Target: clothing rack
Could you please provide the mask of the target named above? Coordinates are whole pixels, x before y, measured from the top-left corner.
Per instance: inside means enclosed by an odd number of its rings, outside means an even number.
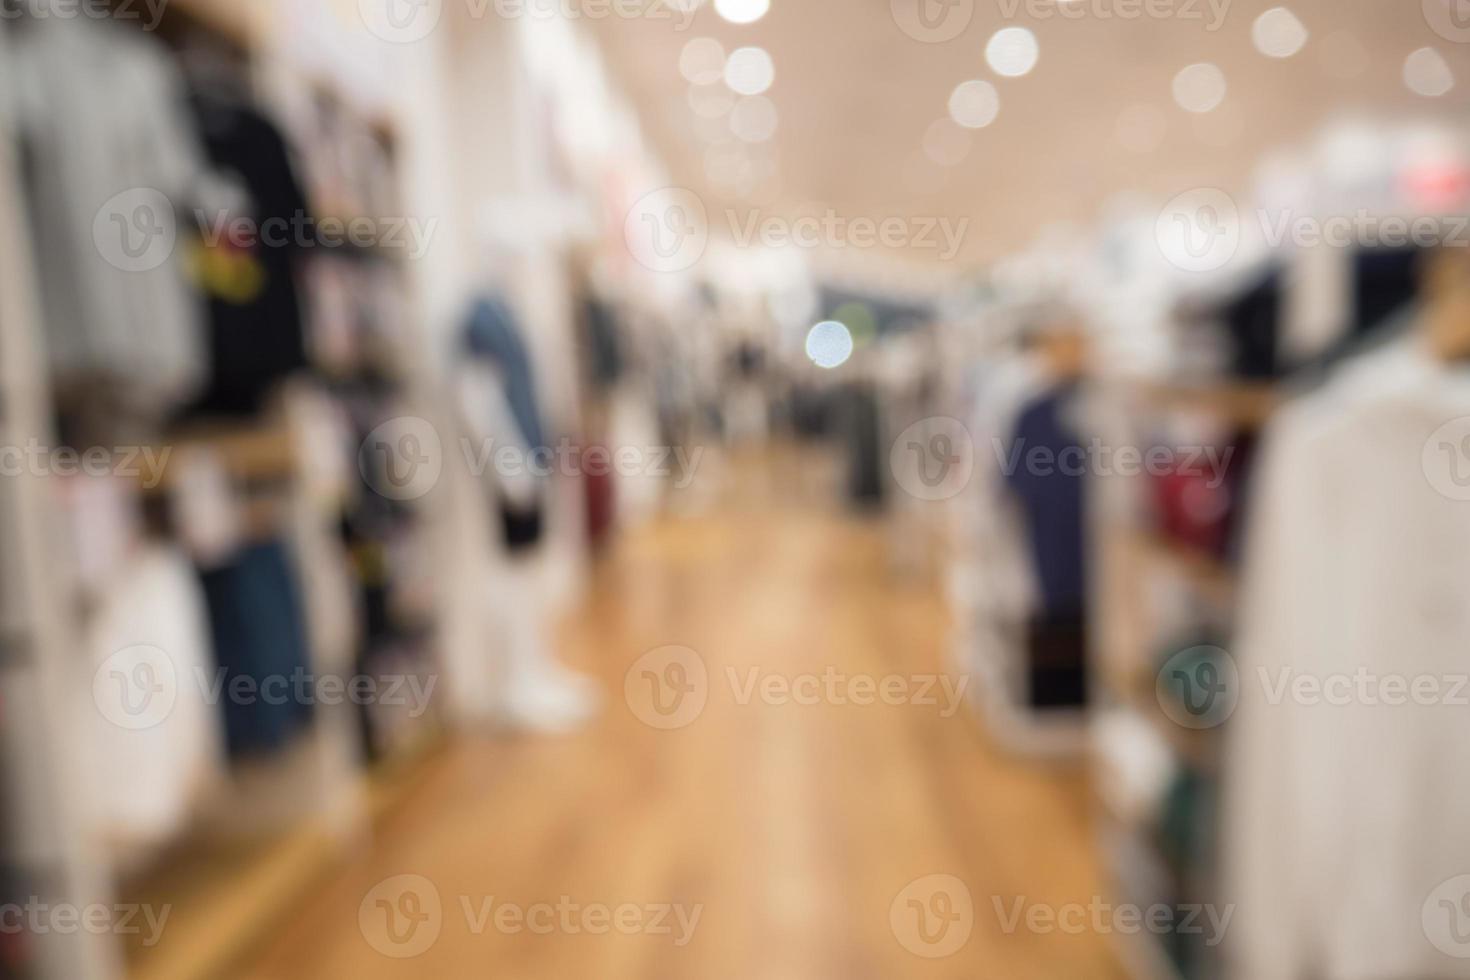
[[[1092,516],[1089,535],[1101,570],[1095,598],[1099,627],[1095,654],[1098,682],[1095,733],[1107,725],[1127,726],[1172,761],[1171,779],[1219,780],[1224,736],[1220,727],[1187,727],[1167,714],[1160,694],[1160,647],[1175,644],[1174,625],[1161,617],[1159,590],[1165,582],[1201,621],[1222,626],[1221,642],[1227,642],[1240,585],[1238,568],[1217,554],[1164,534],[1155,524],[1156,489],[1147,475],[1114,473],[1099,478],[1101,507]],[[1199,421],[1230,439],[1251,438],[1266,426],[1289,394],[1291,378],[1283,369],[1281,378],[1212,377],[1195,380],[1117,379],[1099,388],[1106,419],[1104,442],[1112,446],[1147,447],[1155,425],[1177,417]],[[1093,739],[1094,810],[1099,842],[1114,888],[1127,900],[1144,906],[1156,901],[1208,903],[1217,896],[1215,841],[1181,880],[1160,849],[1161,815],[1124,806],[1110,791],[1121,780],[1104,738]],[[1176,980],[1210,974],[1212,950],[1194,951],[1202,960],[1176,961],[1160,935],[1118,935],[1119,953],[1135,975],[1150,980]],[[1268,280],[1257,274],[1238,284],[1235,293],[1214,297],[1209,305],[1229,308]]]
[[[209,796],[188,838],[168,845],[165,861],[125,875],[114,866],[106,845],[88,832],[74,774],[86,769],[65,754],[77,747],[58,706],[70,697],[65,666],[79,648],[79,623],[61,607],[73,590],[45,585],[56,576],[45,555],[54,518],[46,477],[0,481],[0,514],[12,573],[0,577],[0,691],[3,695],[3,800],[20,845],[5,860],[42,900],[111,905],[114,901],[171,905],[170,929],[158,946],[143,948],[112,935],[50,935],[38,938],[33,975],[39,980],[113,980],[124,977],[176,980],[225,975],[238,955],[276,922],[275,917],[406,791],[411,774],[438,745],[442,730],[432,710],[412,738],[371,769],[361,759],[354,705],[319,706],[313,721],[279,753],[237,765],[223,794]],[[156,486],[139,489],[139,496],[161,503],[175,489],[186,450],[206,450],[234,484],[270,487],[268,506],[249,509],[247,523],[261,533],[281,535],[328,518],[303,492],[302,445],[289,411],[273,409],[259,418],[191,424],[164,437],[173,453]],[[27,436],[47,434],[50,398],[38,342],[43,336],[27,273],[30,265],[13,139],[0,132],[0,255],[0,351],[0,444],[21,445]],[[179,0],[169,6],[163,33],[204,32],[252,60],[264,37],[253,5],[211,0]],[[339,105],[395,159],[396,124],[352,109],[327,78],[310,83]],[[401,373],[402,392],[417,413],[432,418],[433,395],[422,383],[423,372],[410,363]],[[0,19],[0,46],[8,23]]]
[[[228,0],[169,0],[158,29],[167,35],[177,36],[190,30],[201,31],[217,43],[221,43],[241,54],[248,54],[258,47],[262,34],[260,15],[263,11],[263,5],[250,2],[232,2]],[[115,12],[126,9],[123,0],[108,0]]]
[[[62,592],[53,586],[53,565],[48,559],[52,521],[43,480],[31,473],[0,481],[0,512],[8,562],[21,573],[0,576],[0,732],[5,789],[0,800],[11,835],[6,842],[4,862],[42,902],[111,903],[112,890],[96,847],[83,832],[83,811],[77,788],[67,780],[80,748],[59,708],[65,701],[64,657],[76,647],[73,621],[62,606]],[[47,433],[49,393],[35,340],[40,334],[37,300],[26,272],[31,252],[24,228],[19,164],[10,132],[0,132],[0,253],[14,260],[0,263],[0,443],[19,446],[27,436]],[[83,933],[38,936],[28,964],[41,979],[119,976],[120,955],[108,938]],[[6,75],[8,59],[0,56],[0,89],[12,90]],[[0,18],[0,51],[8,45],[8,21]],[[45,749],[41,756],[27,750],[37,743]],[[6,896],[6,900],[23,900],[28,896]]]

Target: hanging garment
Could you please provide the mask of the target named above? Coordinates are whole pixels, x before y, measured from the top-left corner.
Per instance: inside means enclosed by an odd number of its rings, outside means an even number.
[[[526,445],[532,449],[539,449],[547,446],[537,393],[533,367],[521,337],[513,314],[504,301],[497,297],[483,297],[474,304],[466,330],[465,345],[469,355],[489,360],[498,367],[505,394]]]
[[[606,424],[607,441],[615,453],[630,448],[643,452],[648,448],[660,445],[661,436],[657,416],[642,390],[630,385],[621,387],[609,400]],[[653,517],[658,510],[665,488],[665,479],[643,468],[633,469],[613,466],[611,470],[615,486],[614,498],[617,509],[615,517],[620,526],[630,526]]]
[[[1222,833],[1223,898],[1236,906],[1227,942],[1229,976],[1254,980],[1357,980],[1464,976],[1464,965],[1433,946],[1430,925],[1463,930],[1459,906],[1437,907],[1433,899],[1441,882],[1470,872],[1470,795],[1464,779],[1464,746],[1470,742],[1470,713],[1453,703],[1385,703],[1384,696],[1360,696],[1354,677],[1430,679],[1444,695],[1465,670],[1470,618],[1463,591],[1470,576],[1470,506],[1453,494],[1470,481],[1460,445],[1430,438],[1448,421],[1470,414],[1470,371],[1434,362],[1412,337],[1347,363],[1329,384],[1282,410],[1266,432],[1247,537],[1240,623],[1235,645],[1241,697],[1228,726]],[[1346,701],[1293,697],[1288,682],[1311,677],[1329,693],[1351,683]]]
[[[1321,373],[1328,374],[1336,366],[1359,357],[1368,349],[1382,345],[1381,333],[1391,339],[1394,331],[1411,313],[1419,288],[1419,267],[1424,253],[1420,248],[1364,248],[1342,260],[1347,269],[1344,274],[1350,281],[1344,285],[1346,310],[1343,335],[1311,365]]]
[[[543,507],[541,480],[532,468],[552,465],[553,457],[545,451],[532,458],[531,449],[519,425],[499,370],[491,364],[470,362],[460,368],[459,391],[460,413],[475,448],[470,457],[485,468],[482,476],[490,493],[492,505],[499,517],[503,543],[509,551],[518,552],[532,547],[542,539]]]
[[[203,213],[194,277],[209,300],[209,373],[207,387],[193,411],[214,414],[253,414],[260,410],[264,398],[281,379],[307,365],[297,278],[301,261],[315,231],[306,199],[296,177],[287,144],[274,123],[254,107],[196,94],[191,105],[211,164],[223,177],[239,185],[249,200],[238,208]],[[246,237],[233,236],[229,230],[237,221],[251,230]]]
[[[229,752],[236,756],[271,752],[284,746],[310,719],[311,699],[296,697],[297,677],[305,677],[311,669],[299,589],[285,547],[274,541],[247,546],[228,564],[202,572],[201,579],[207,600],[216,661],[221,674],[223,712]],[[228,697],[231,682],[238,677],[248,678],[258,694],[252,697]],[[277,692],[283,690],[290,696],[282,698]],[[270,689],[261,688],[269,679]]]
[[[1272,269],[1259,281],[1227,304],[1222,315],[1233,349],[1231,372],[1236,377],[1246,379],[1269,379],[1279,376],[1284,367],[1279,353],[1281,326],[1284,303],[1281,271]]]
[[[166,545],[147,545],[129,563],[127,575],[114,580],[89,621],[85,642],[93,674],[84,715],[92,722],[82,730],[94,735],[87,756],[93,765],[85,782],[95,793],[98,830],[104,838],[121,846],[118,854],[142,856],[181,833],[195,801],[223,772],[224,750],[219,714],[207,701],[213,669],[203,596],[192,568],[180,553]],[[157,652],[130,658],[129,648],[151,647]]]
[[[1290,252],[1284,275],[1282,322],[1279,349],[1283,358],[1293,365],[1310,364],[1340,344],[1349,330],[1349,322],[1352,318],[1352,255],[1325,242],[1320,242],[1310,247],[1297,247]]]
[[[1039,709],[1075,708],[1087,702],[1087,673],[1086,669],[1087,625],[1084,613],[1077,612],[1038,612],[1028,619],[1026,638],[1026,689],[1029,706]]]
[[[1012,466],[1006,480],[1020,503],[1037,589],[1037,605],[1027,624],[1027,670],[1029,703],[1036,708],[1068,708],[1087,703],[1087,584],[1084,546],[1086,457],[1068,417],[1077,400],[1077,386],[1065,383],[1040,395],[1020,411],[1007,450]],[[1043,450],[1048,463],[1040,466],[1029,461],[1034,451]]]
[[[594,387],[601,390],[613,387],[622,377],[625,371],[625,361],[620,323],[614,310],[606,303],[595,298],[588,298],[584,305],[583,321],[588,347],[588,363],[590,379]]]
[[[837,397],[835,404],[836,426],[846,453],[846,488],[849,501],[857,507],[868,509],[880,509],[885,504],[887,455],[882,448],[882,417],[876,391],[870,382],[855,382],[846,386]]]
[[[1350,334],[1358,338],[1384,324],[1413,303],[1418,290],[1419,266],[1424,253],[1417,247],[1362,249],[1352,256],[1352,322],[1350,326]]]
[[[159,421],[196,392],[205,372],[200,303],[186,280],[184,242],[193,192],[205,165],[188,116],[182,84],[156,41],[133,29],[91,18],[45,17],[31,22],[14,44],[14,105],[25,151],[25,167],[48,356],[57,389],[63,398],[82,394],[146,421]]]
[[[1020,411],[1010,440],[1009,457],[1015,464],[1007,476],[1009,486],[1017,494],[1025,519],[1029,548],[1038,586],[1040,608],[1047,613],[1068,614],[1079,613],[1085,604],[1084,532],[1085,454],[1066,416],[1076,396],[1075,386],[1064,385],[1043,393]],[[1028,455],[1039,448],[1051,462],[1050,466],[1029,465]]]
[[[1199,882],[1207,881],[1212,869],[1215,839],[1214,816],[1218,811],[1218,786],[1210,775],[1192,768],[1182,768],[1176,774],[1163,801],[1158,817],[1158,846],[1168,868],[1174,891],[1167,901],[1174,913],[1169,929],[1161,938],[1180,977],[1208,977],[1213,951],[1209,944],[1216,938],[1201,929],[1185,928],[1185,909],[1209,900],[1210,896],[1199,891]]]
[[[588,540],[594,549],[600,547],[606,543],[615,525],[616,511],[616,490],[611,471],[596,467],[594,472],[588,472],[584,465],[581,469],[584,489],[584,505]],[[600,453],[611,453],[607,446],[587,446],[586,448]]]
[[[970,383],[969,408],[964,417],[974,446],[975,468],[966,490],[966,505],[958,510],[958,533],[965,542],[966,559],[962,571],[966,597],[972,604],[959,665],[981,677],[993,706],[1003,711],[1029,700],[1028,626],[1036,605],[1036,587],[1018,502],[1007,486],[1007,448],[1017,412],[1033,398],[1043,381],[1037,360],[1023,355],[983,361]]]
[[[516,472],[502,472],[491,454],[485,475],[489,480],[505,545],[512,551],[524,551],[539,543],[543,536],[544,506],[540,481],[531,470],[531,462],[551,462],[542,422],[533,367],[509,307],[499,297],[485,297],[475,303],[465,333],[465,348],[478,365],[465,373],[461,386],[461,409],[470,430],[482,447],[515,447],[521,464]]]
[[[1236,541],[1254,449],[1254,438],[1249,434],[1243,434],[1211,447],[1212,455],[1206,459],[1193,449],[1172,455],[1160,470],[1150,474],[1150,484],[1160,533],[1170,541],[1222,560],[1232,559],[1237,551]]]
[[[1039,365],[1033,358],[1015,357],[984,368],[975,380],[974,403],[967,417],[976,457],[975,471],[970,487],[974,502],[964,512],[979,560],[979,605],[996,617],[1012,623],[1025,622],[1037,604],[1035,577],[1016,499],[1008,490],[1007,451],[1019,411],[1031,402],[1044,383]]]

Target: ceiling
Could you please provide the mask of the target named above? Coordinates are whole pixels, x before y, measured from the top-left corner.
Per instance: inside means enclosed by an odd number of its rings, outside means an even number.
[[[1458,0],[1285,0],[1310,35],[1304,48],[1290,58],[1267,58],[1253,45],[1252,25],[1272,0],[1100,0],[771,0],[770,12],[753,24],[728,24],[706,1],[680,30],[680,16],[591,20],[613,75],[623,84],[676,183],[699,194],[713,214],[795,215],[835,210],[841,216],[971,219],[956,265],[968,266],[1016,251],[1052,222],[1092,222],[1115,194],[1134,191],[1157,201],[1198,185],[1243,190],[1264,153],[1308,139],[1322,123],[1353,109],[1391,117],[1465,118],[1470,102],[1470,35],[1436,5]],[[779,112],[779,130],[767,144],[720,143],[721,125],[697,120],[680,67],[680,50],[696,37],[714,37],[727,51],[754,44],[770,51],[777,71],[768,96]],[[991,125],[974,131],[963,161],[944,167],[924,156],[924,132],[945,116],[953,87],[968,79],[987,79],[999,90],[999,115]],[[1228,87],[1224,102],[1206,114],[1189,113],[1175,104],[1170,85],[1181,68],[1208,61],[1222,69]],[[998,29],[1028,27],[1039,41],[1039,61],[1024,77],[1000,77],[986,64],[985,44]],[[1456,77],[1456,87],[1436,99],[1414,94],[1404,83],[1405,58],[1425,45],[1435,47]],[[951,39],[927,42],[906,34],[920,2]],[[732,158],[750,168],[739,181],[722,180],[718,167]],[[913,250],[915,259],[935,259],[934,250]]]

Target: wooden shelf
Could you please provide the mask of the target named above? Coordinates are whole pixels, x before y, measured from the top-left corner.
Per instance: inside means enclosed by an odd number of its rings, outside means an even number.
[[[253,51],[258,47],[264,35],[265,24],[262,18],[271,14],[268,6],[246,0],[170,0],[169,15],[180,15],[219,35],[245,51]]]
[[[166,460],[161,479],[156,484],[145,487],[145,493],[162,493],[174,487],[179,475],[179,461],[194,449],[208,451],[216,457],[232,479],[243,482],[287,482],[295,478],[298,461],[294,436],[286,426],[234,426],[218,424],[207,424],[182,430],[167,442],[168,456],[163,455],[164,447],[154,447],[153,458]]]
[[[1143,718],[1170,747],[1179,759],[1193,767],[1205,770],[1213,769],[1217,755],[1219,728],[1192,729],[1179,725],[1166,715],[1157,699],[1156,675],[1146,667],[1137,666],[1130,670],[1115,669],[1104,672],[1104,682],[1117,703],[1130,712]]]
[[[1149,398],[1161,406],[1169,409],[1199,411],[1220,417],[1243,429],[1254,430],[1265,424],[1283,401],[1283,395],[1279,385],[1268,382],[1247,382],[1241,381],[1198,384],[1163,382],[1146,383],[1144,389]]]
[[[1139,874],[1165,882],[1170,874],[1135,828],[1118,822],[1101,830],[1098,836],[1099,849],[1103,854],[1106,871],[1119,900],[1146,907],[1160,900],[1163,896],[1138,893],[1136,885]],[[1129,975],[1140,980],[1182,980],[1181,975],[1170,959],[1160,939],[1145,930],[1134,932],[1113,929],[1115,948]]]
[[[1170,540],[1156,533],[1142,530],[1135,533],[1134,543],[1142,557],[1151,564],[1164,567],[1177,573],[1206,597],[1221,604],[1228,604],[1234,600],[1238,576],[1235,570],[1211,554]]]

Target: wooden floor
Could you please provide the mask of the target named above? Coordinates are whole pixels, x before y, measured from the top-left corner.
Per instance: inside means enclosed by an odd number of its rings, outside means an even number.
[[[992,747],[966,711],[941,718],[942,706],[741,703],[726,668],[744,685],[751,667],[778,674],[911,675],[940,671],[947,624],[936,588],[892,575],[879,526],[817,507],[745,500],[703,516],[667,519],[625,537],[599,568],[588,604],[563,633],[564,657],[606,683],[608,710],[590,730],[569,736],[456,741],[381,828],[373,845],[298,906],[234,975],[255,980],[421,978],[532,980],[781,980],[935,978],[958,980],[1079,980],[1122,977],[1107,936],[1030,933],[1002,927],[1017,905],[1087,903],[1102,892],[1080,772],[1010,759]],[[602,906],[703,906],[691,937],[680,947],[676,934],[592,934],[553,923],[549,935],[499,929],[479,917],[491,897],[496,904]],[[686,727],[662,731],[640,721],[624,697],[624,675],[644,653],[671,643],[694,649],[708,666],[708,706]],[[401,931],[385,941],[387,908],[417,915],[422,932]],[[967,894],[974,927],[936,917],[963,908]]]

